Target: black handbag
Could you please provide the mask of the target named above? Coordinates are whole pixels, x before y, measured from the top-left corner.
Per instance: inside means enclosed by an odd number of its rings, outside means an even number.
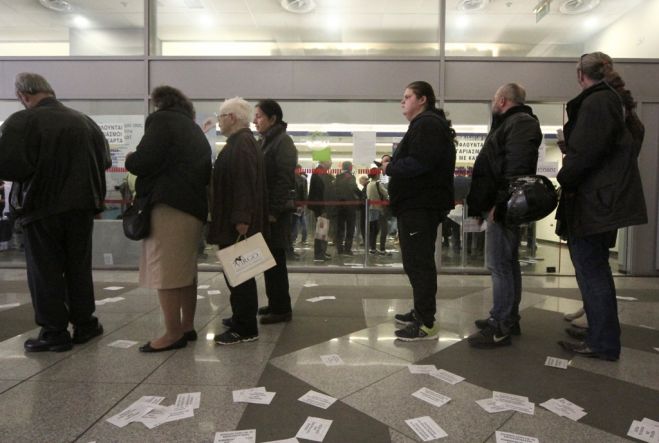
[[[511,225],[519,225],[528,223],[539,220],[547,216],[556,208],[558,201],[558,195],[554,186],[547,177],[540,175],[531,175],[525,176],[514,177],[510,180],[508,191],[509,194],[505,209],[505,223]]]
[[[125,236],[129,239],[134,240],[141,240],[148,237],[150,233],[150,216],[151,212],[150,197],[143,197],[141,198],[135,198],[130,206],[126,210],[123,215],[123,228]]]

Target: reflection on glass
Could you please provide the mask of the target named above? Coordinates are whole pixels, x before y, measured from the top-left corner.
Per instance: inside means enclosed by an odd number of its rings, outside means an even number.
[[[2,29],[0,36],[0,56],[131,56],[144,54],[144,0],[127,0],[112,2],[73,0],[35,0],[33,1],[0,1],[0,25]]]
[[[397,56],[433,56],[438,54],[439,0],[395,1],[364,0],[356,1],[291,0],[255,0],[248,2],[213,0],[195,0],[177,1],[155,1],[156,43],[154,50],[156,55],[245,56]]]
[[[635,57],[639,58],[656,57],[659,41],[655,31],[659,8],[659,0],[555,0],[551,1],[533,0],[500,1],[478,0],[448,0],[446,22],[446,54],[452,56],[519,57],[577,57],[582,53],[605,49],[613,57]]]

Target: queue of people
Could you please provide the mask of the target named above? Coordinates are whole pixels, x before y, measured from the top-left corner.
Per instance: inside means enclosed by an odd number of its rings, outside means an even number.
[[[291,247],[290,235],[302,225],[293,200],[302,195],[297,150],[288,133],[281,106],[274,100],[260,100],[254,108],[237,96],[220,105],[218,123],[227,143],[211,165],[211,149],[203,133],[216,124],[196,125],[194,105],[180,90],[162,85],[151,92],[155,110],[146,120],[145,133],[135,152],[127,155],[126,168],[136,176],[136,199],[148,199],[151,210],[151,233],[142,243],[140,286],[157,289],[166,331],[140,348],[140,352],[159,352],[181,348],[197,338],[195,327],[197,269],[196,258],[204,224],[210,212],[207,241],[222,249],[256,233],[263,233],[277,265],[264,273],[268,304],[259,308],[255,278],[230,288],[231,316],[222,320],[226,330],[215,335],[216,344],[227,345],[258,340],[258,318],[261,324],[289,322],[293,316],[288,282],[287,255]],[[0,129],[0,179],[13,181],[9,208],[24,230],[28,280],[40,336],[25,341],[26,352],[65,351],[104,333],[96,316],[91,271],[91,236],[94,215],[102,210],[105,191],[104,171],[110,166],[108,144],[100,129],[90,118],[61,104],[47,81],[39,74],[23,73],[16,76],[16,94],[26,109],[9,116]],[[567,104],[568,119],[560,146],[565,156],[557,178],[562,187],[556,232],[567,240],[589,328],[580,335],[567,331],[578,342],[560,341],[562,347],[578,355],[617,361],[621,345],[614,283],[607,256],[619,228],[648,222],[637,161],[645,130],[635,111],[636,103],[609,56],[597,51],[581,57],[575,71],[582,92]],[[455,205],[456,134],[427,81],[414,81],[404,89],[400,107],[410,126],[391,156],[385,155],[359,188],[350,162],[344,162],[337,177],[330,173],[331,161],[321,161],[311,177],[307,200],[318,224],[322,224],[335,209],[337,254],[351,254],[356,221],[370,226],[370,237],[362,239],[373,253],[384,253],[389,216],[396,219],[403,265],[413,290],[413,310],[395,314],[397,340],[410,341],[439,339],[439,325],[436,320],[437,272],[434,257],[438,228]],[[470,189],[465,193],[470,215],[487,222],[487,265],[492,274],[493,305],[487,318],[475,320],[476,332],[467,339],[476,348],[505,346],[522,333],[519,307],[522,295],[519,261],[520,229],[505,219],[508,183],[514,176],[535,174],[542,134],[538,119],[526,102],[526,90],[516,82],[499,86],[492,100],[492,126],[474,165]],[[329,261],[327,234],[314,239],[314,259]],[[379,202],[357,216],[363,198]],[[249,127],[252,121],[261,139],[257,141]],[[382,175],[389,177],[386,189],[379,181]],[[344,202],[337,210],[327,202]],[[291,227],[293,212],[299,217]]]

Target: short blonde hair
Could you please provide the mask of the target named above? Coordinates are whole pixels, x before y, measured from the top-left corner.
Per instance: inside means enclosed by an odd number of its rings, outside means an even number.
[[[226,99],[220,106],[220,114],[234,114],[237,121],[241,126],[248,127],[252,120],[253,110],[251,106],[247,101],[240,97],[233,97],[235,98]]]

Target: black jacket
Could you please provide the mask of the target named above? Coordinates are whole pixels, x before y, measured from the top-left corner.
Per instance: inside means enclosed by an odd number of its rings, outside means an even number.
[[[557,177],[562,189],[557,217],[560,223],[559,235],[565,235],[569,231],[572,235],[580,237],[604,232],[627,226],[647,223],[647,213],[637,160],[644,135],[642,127],[633,135],[625,121],[625,113],[620,96],[603,81],[586,89],[567,104],[568,121],[564,127],[566,154]]]
[[[105,170],[112,165],[107,142],[100,128],[87,116],[65,106],[53,97],[43,98],[34,108],[17,112],[10,116],[0,128],[0,179],[13,181],[10,203],[14,214],[23,225],[42,218],[72,210],[90,210],[98,213],[102,211],[106,192]]]
[[[538,149],[542,142],[543,137],[538,120],[529,106],[521,105],[511,108],[503,114],[493,117],[492,126],[486,138],[483,146],[473,166],[472,181],[467,201],[469,215],[479,217],[496,205],[504,203],[508,197],[508,179],[515,176],[535,174],[537,169]],[[496,210],[495,219],[504,216],[503,212]]]
[[[394,153],[391,163],[387,167],[386,174],[391,177],[388,184],[391,210],[395,216],[409,209],[435,209],[439,211],[448,211],[454,207],[454,196],[453,181],[456,152],[454,142],[448,122],[437,113],[432,110],[419,114],[411,121],[407,131]]]
[[[270,223],[270,230],[269,247],[274,248],[287,248],[290,235],[290,210],[285,207],[296,187],[295,178],[295,169],[297,164],[298,154],[297,149],[291,137],[287,134],[283,125],[277,124],[266,131],[261,141],[261,148],[263,153],[266,177],[266,183],[268,194],[268,215],[275,217],[276,221]]]
[[[314,170],[311,176],[310,181],[308,197],[310,204],[308,205],[309,209],[313,211],[316,217],[320,216],[323,214],[332,215],[334,211],[334,208],[330,206],[322,204],[311,204],[312,201],[317,202],[327,202],[335,199],[334,186],[335,178],[329,171],[319,166],[318,168]]]
[[[126,160],[126,169],[137,176],[136,187],[136,194],[138,198],[150,195],[151,204],[162,203],[194,216],[204,222],[207,220],[208,212],[207,187],[210,181],[211,165],[211,148],[203,132],[188,113],[184,109],[174,107],[155,111],[147,117],[145,125],[145,133],[134,153],[130,154]]]
[[[356,201],[360,199],[360,191],[357,185],[355,176],[350,171],[343,171],[335,177],[335,190],[337,201]]]

